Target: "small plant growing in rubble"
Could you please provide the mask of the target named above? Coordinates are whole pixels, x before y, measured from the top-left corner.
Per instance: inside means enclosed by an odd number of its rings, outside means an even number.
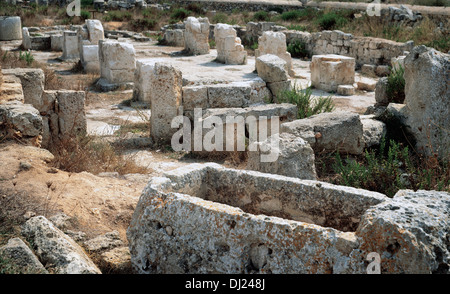
[[[401,65],[397,65],[399,66],[391,70],[389,76],[386,78],[388,78],[387,91],[388,100],[391,102],[398,103],[403,103],[403,102],[405,98],[405,88],[404,69]]]
[[[22,51],[20,51],[19,54],[19,59],[22,60],[26,61],[27,65],[29,66],[33,63],[34,59],[34,56],[29,52],[22,53]]]
[[[320,97],[316,98],[312,97],[312,89],[309,87],[303,90],[296,85],[290,90],[286,90],[281,92],[278,98],[278,103],[291,103],[297,105],[298,109],[298,113],[297,118],[301,119],[317,114],[325,112],[332,112],[335,107],[333,102],[331,96],[327,97]]]
[[[287,50],[291,55],[292,57],[297,58],[302,58],[309,57],[310,54],[309,53],[306,48],[306,44],[302,41],[298,40],[294,40],[296,41],[289,43],[288,47],[287,45]]]
[[[342,159],[340,154],[336,152],[334,164],[331,166],[337,175],[334,183],[343,185],[375,191],[385,194],[392,198],[399,189],[412,189],[439,190],[450,191],[450,170],[448,164],[439,163],[434,157],[425,158],[421,156],[415,156],[407,146],[404,146],[394,140],[389,140],[389,147],[384,137],[380,143],[379,150],[366,150],[363,158],[350,158]]]

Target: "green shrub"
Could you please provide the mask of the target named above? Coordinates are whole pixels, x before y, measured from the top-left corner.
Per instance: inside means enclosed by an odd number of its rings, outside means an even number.
[[[133,28],[133,30],[140,31],[146,30],[150,30],[154,29],[157,23],[155,20],[151,19],[143,18],[145,19],[137,19],[133,20],[130,22]]]
[[[227,23],[228,19],[228,15],[224,13],[216,13],[212,18],[212,22],[217,24],[218,23]]]
[[[90,12],[83,10],[81,10],[80,13],[80,17],[85,20],[88,19],[92,18],[91,17],[91,16]]]
[[[171,19],[174,20],[181,21],[183,20],[192,14],[192,12],[186,9],[182,8],[176,8],[171,15]]]
[[[258,21],[266,21],[270,19],[269,14],[265,11],[260,11],[256,12],[253,16],[253,20]]]
[[[444,35],[438,39],[433,40],[426,44],[427,47],[432,47],[442,52],[446,52],[450,51],[450,37]]]
[[[405,88],[404,69],[400,64],[399,66],[392,70],[391,68],[391,71],[387,78],[388,80],[387,89],[387,93],[388,101],[390,102],[399,103],[403,103],[403,102],[405,98]]]
[[[187,10],[199,15],[204,13],[203,9],[200,4],[195,3],[191,3],[189,4],[188,4],[186,8]]]
[[[288,25],[285,27],[289,30],[304,31],[308,30],[307,29],[305,26],[301,25],[291,24],[292,25]]]
[[[103,18],[104,21],[127,21],[132,19],[132,13],[128,11],[109,11]]]
[[[309,7],[305,9],[304,9],[288,11],[281,14],[281,19],[285,21],[293,21],[310,20],[318,17],[322,12],[314,8]]]
[[[254,42],[250,47],[250,49],[254,50],[258,49],[259,44],[257,43],[259,42]]]
[[[302,58],[309,57],[310,54],[309,53],[306,48],[306,44],[303,42],[299,40],[295,40],[294,42],[289,43],[287,47],[287,51],[291,54],[292,57],[298,58]]]
[[[279,103],[289,103],[297,105],[298,109],[298,113],[297,118],[300,119],[308,117],[317,114],[325,112],[329,112],[333,111],[335,107],[331,97],[320,97],[316,98],[312,97],[312,89],[309,87],[304,90],[295,86],[291,90],[287,90],[283,91],[279,94],[277,98]]]
[[[340,14],[334,12],[330,12],[324,14],[317,19],[317,23],[321,29],[325,30],[329,30],[336,29],[343,26],[344,25],[348,22],[347,18],[343,16]]]
[[[297,20],[303,15],[301,11],[299,10],[295,10],[291,11],[288,11],[281,14],[282,21],[283,20],[288,21]]]
[[[397,191],[401,189],[411,189],[415,190],[420,189],[431,190],[450,191],[450,169],[448,164],[439,163],[434,157],[425,158],[415,157],[408,147],[404,147],[401,143],[391,140],[387,149],[385,137],[383,138],[378,151],[373,150],[369,151],[366,150],[363,158],[359,162],[355,159],[348,158],[344,162],[338,152],[335,156],[335,161],[332,167],[338,176],[335,182],[337,184],[375,191],[385,194],[390,197],[394,196]]]
[[[81,2],[81,7],[84,8],[90,6],[94,5],[93,4],[93,0],[83,0],[79,1]]]

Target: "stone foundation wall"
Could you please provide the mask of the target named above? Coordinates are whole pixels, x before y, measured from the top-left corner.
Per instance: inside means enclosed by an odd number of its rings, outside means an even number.
[[[411,51],[414,45],[412,41],[401,43],[379,38],[365,37],[355,37],[351,34],[345,33],[341,31],[336,30],[332,31],[324,31],[316,33],[312,33],[296,31],[282,31],[286,36],[287,45],[296,41],[302,42],[306,45],[306,49],[311,55],[334,54],[347,56],[355,58],[358,67],[364,64],[385,65],[390,65],[391,58],[403,55],[403,51]]]

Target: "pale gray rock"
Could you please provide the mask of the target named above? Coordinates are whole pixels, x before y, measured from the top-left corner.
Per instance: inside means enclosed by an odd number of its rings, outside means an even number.
[[[445,192],[419,190],[415,192],[411,190],[400,190],[391,201],[386,201],[368,209],[364,215],[355,234],[361,239],[360,249],[364,252],[375,252],[381,255],[381,273],[429,274],[434,273],[450,273],[450,252],[449,248],[450,228],[450,194]]]
[[[389,103],[388,94],[387,96],[388,81],[387,77],[381,77],[377,82],[375,88],[375,95],[376,105],[379,106],[387,106]]]
[[[127,233],[133,269],[139,273],[290,273],[332,273],[333,268],[350,261],[350,255],[358,246],[358,242],[352,230],[356,228],[363,213],[370,207],[388,199],[384,195],[359,189],[332,185],[327,183],[300,179],[251,171],[228,169],[216,164],[193,164],[167,173],[160,177],[152,178],[140,198]],[[172,228],[171,233],[166,230],[167,225]]]
[[[249,146],[250,151],[248,153],[247,169],[268,173],[281,175],[303,179],[311,180],[315,180],[317,179],[314,160],[315,159],[314,152],[308,143],[301,138],[287,133],[283,133],[279,134],[274,134],[262,142],[256,142]],[[262,153],[267,155],[272,154],[276,160],[267,162],[262,161]],[[253,148],[257,149],[254,151],[250,150]]]
[[[366,148],[379,145],[382,139],[386,134],[387,130],[386,125],[384,122],[374,119],[375,115],[360,115],[361,122],[363,126],[363,136]]]
[[[4,75],[13,75],[17,77],[21,80],[23,91],[24,99],[24,103],[32,105],[39,110],[40,106],[41,97],[44,90],[45,78],[44,73],[42,69],[34,68],[14,68],[10,69],[2,69]]]
[[[22,39],[22,35],[21,18],[18,16],[0,16],[0,41],[5,41],[20,40]]]
[[[438,51],[434,49],[423,46],[416,46],[404,60],[405,66],[405,100],[407,121],[406,123],[416,139],[416,149],[424,154],[429,155],[437,154],[439,159],[446,161],[450,160],[449,149],[450,151],[450,137],[448,133],[450,129],[450,88],[448,84],[450,72],[450,55]]]
[[[266,82],[277,82],[286,81],[289,79],[289,75],[286,61],[275,55],[271,54],[266,54],[256,58],[256,69],[259,76]]]
[[[358,114],[347,112],[333,112],[314,115],[308,118],[296,120],[292,122],[283,123],[281,126],[281,132],[285,132],[293,134],[302,138],[308,142],[315,151],[320,151],[324,150],[333,151],[338,151],[353,154],[362,154],[364,148],[363,127]]]
[[[3,123],[0,129],[4,136],[5,135],[11,132],[19,131],[22,136],[29,137],[35,137],[41,135],[43,130],[43,125],[42,118],[37,110],[32,105],[28,104],[24,104],[17,101],[10,101],[0,105],[0,122]]]
[[[79,245],[66,235],[43,216],[37,216],[28,220],[22,227],[22,234],[27,238],[32,241],[35,247],[35,252],[42,262],[54,269],[55,273],[62,274],[101,274],[100,270],[97,267],[90,259]]]
[[[27,245],[19,238],[13,238],[9,240],[8,239],[8,243],[0,248],[0,257],[6,259],[14,265],[21,273],[44,274],[48,273],[47,271],[38,259]]]
[[[88,251],[92,252],[96,252],[108,250],[123,245],[123,241],[120,238],[118,231],[112,231],[96,237],[85,242],[84,243],[85,246]]]

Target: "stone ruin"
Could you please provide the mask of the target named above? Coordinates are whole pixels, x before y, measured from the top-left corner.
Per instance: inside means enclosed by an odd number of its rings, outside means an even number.
[[[80,61],[83,68],[86,73],[100,73],[99,52],[99,41],[104,39],[104,32],[102,24],[99,20],[86,20],[86,28],[81,28],[78,37],[78,49],[80,57]]]
[[[232,26],[225,24],[218,24],[215,26],[214,33],[217,51],[217,61],[222,62],[226,64],[247,64],[247,53],[244,49],[244,45],[241,45],[241,40],[236,35],[236,30],[233,29]]]
[[[334,92],[338,91],[339,86],[347,85],[353,87],[355,80],[355,59],[350,57],[335,55],[313,55],[310,66],[311,72],[311,85],[318,89],[320,89],[329,92]]]
[[[188,54],[197,55],[208,54],[210,49],[209,42],[209,36],[210,24],[208,18],[201,18],[189,17],[184,21],[185,27],[185,31],[184,36],[185,42],[185,50]]]
[[[255,59],[256,70],[258,74],[266,83],[271,92],[273,97],[273,101],[278,102],[277,97],[282,93],[280,92],[291,90],[292,84],[290,78],[288,69],[288,65],[286,61],[276,55],[270,54],[265,54]]]
[[[5,41],[20,40],[22,39],[22,35],[21,18],[18,16],[0,16],[0,41]]]
[[[29,144],[46,148],[62,140],[76,136],[76,135],[86,133],[87,127],[85,112],[85,91],[59,90],[45,90],[44,85],[45,77],[42,69],[23,68],[15,68],[13,69],[2,69],[3,75],[9,79],[14,78],[19,87],[23,89],[22,95],[14,95],[15,97],[5,101],[3,94],[0,103],[0,115],[1,121],[6,122],[2,126],[0,132],[8,138],[14,137]]]
[[[169,144],[178,130],[170,125],[173,118],[182,114],[195,124],[194,108],[201,108],[200,121],[208,121],[215,117],[239,116],[245,119],[250,116],[263,117],[268,121],[279,116],[282,122],[277,129],[268,131],[267,138],[252,142],[245,171],[230,169],[214,164],[196,164],[172,171],[151,179],[140,198],[127,233],[134,269],[140,273],[365,273],[367,265],[366,257],[369,252],[381,253],[382,273],[436,273],[448,270],[450,254],[446,245],[446,236],[428,228],[437,227],[447,231],[450,202],[448,192],[400,190],[392,199],[382,194],[318,181],[314,165],[315,153],[340,151],[347,154],[362,155],[365,148],[378,145],[386,131],[386,125],[375,115],[361,115],[349,112],[322,113],[305,119],[297,119],[297,106],[290,104],[278,104],[279,91],[291,89],[295,74],[286,44],[301,39],[312,54],[310,66],[311,84],[319,90],[352,96],[356,89],[375,92],[376,101],[382,103],[381,85],[355,79],[355,71],[360,65],[365,73],[382,72],[387,59],[394,66],[405,65],[406,97],[404,105],[386,105],[386,111],[398,116],[414,135],[419,149],[437,152],[440,159],[448,159],[449,141],[443,131],[449,127],[447,76],[449,71],[449,55],[421,46],[413,48],[411,43],[398,43],[372,38],[359,38],[337,31],[327,31],[316,33],[294,32],[268,26],[278,31],[266,31],[261,27],[255,65],[258,78],[240,82],[191,84],[176,67],[156,60],[137,60],[134,46],[127,42],[107,39],[100,22],[87,21],[85,26],[65,31],[61,38],[50,38],[51,47],[62,41],[63,59],[79,59],[87,72],[99,72],[101,89],[106,91],[133,84],[133,98],[151,107],[150,136],[154,143]],[[64,138],[87,132],[84,91],[45,90],[43,70],[31,69],[3,69],[0,78],[0,115],[2,136],[19,137],[30,144],[47,147]],[[213,30],[217,48],[217,61],[238,66],[245,65],[246,58],[236,29],[219,23]],[[187,18],[183,35],[185,51],[193,55],[208,54],[211,30],[208,19]],[[248,122],[242,131],[234,121],[213,127],[233,130],[234,146],[238,144],[238,133],[250,140]],[[260,161],[261,155],[273,152],[272,140],[279,140],[277,162],[264,163]],[[26,29],[22,41],[32,48],[38,44]],[[183,137],[183,141],[194,143],[195,139]],[[442,146],[439,150],[429,149],[430,141],[432,146]],[[258,128],[264,127],[264,122],[257,121]],[[226,150],[227,139],[220,149]]]
[[[287,50],[286,36],[280,32],[267,31],[263,33],[263,34],[258,40],[258,49],[255,50],[255,58],[267,54],[272,54],[277,56],[286,61],[288,71],[291,76],[293,74],[292,61],[290,53]]]
[[[449,220],[441,217],[450,211],[449,193],[401,190],[391,199],[379,193],[314,181],[309,181],[257,172],[234,170],[211,164],[195,164],[169,172],[150,180],[140,199],[127,232],[134,271],[138,273],[156,274],[257,273],[290,274],[349,273],[366,273],[366,256],[373,251],[381,254],[381,272],[396,273],[430,273],[445,270],[449,254],[445,238],[439,231],[425,229],[436,225],[441,228],[448,228]],[[427,205],[430,196],[435,205]],[[409,216],[414,215],[414,222]]]
[[[97,84],[105,91],[116,89],[117,87],[122,86],[131,85],[134,80],[134,74],[136,66],[135,50],[132,44],[107,39],[109,40],[99,40],[99,48],[100,78]]]

